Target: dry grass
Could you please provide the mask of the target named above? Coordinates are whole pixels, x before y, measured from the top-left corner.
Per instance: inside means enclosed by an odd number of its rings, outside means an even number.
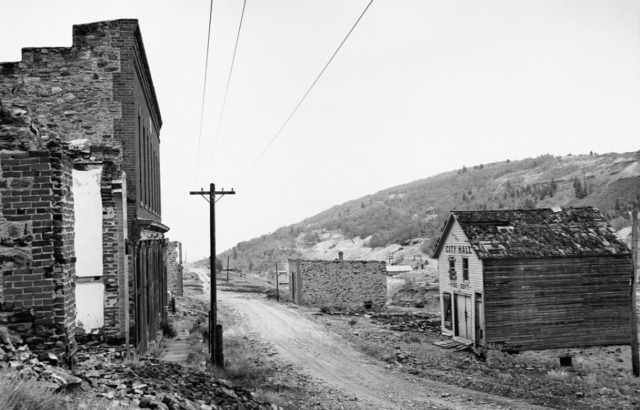
[[[562,369],[557,370],[553,369],[552,369],[547,372],[547,378],[554,380],[561,380],[565,381],[569,379],[571,376],[568,372]]]
[[[141,360],[137,354],[135,353],[131,353],[127,355],[127,356],[123,361],[123,365],[131,369],[137,369],[141,368],[145,366],[145,362]]]
[[[33,379],[25,379],[20,377],[19,373],[4,370],[0,370],[0,410],[100,410],[113,409],[117,410],[127,408],[118,404],[87,395],[56,393],[44,384]]]

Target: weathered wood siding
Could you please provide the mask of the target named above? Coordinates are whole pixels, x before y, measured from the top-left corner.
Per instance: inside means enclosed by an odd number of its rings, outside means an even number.
[[[486,338],[488,347],[504,350],[533,350],[604,345],[622,345],[630,343],[630,281],[631,261],[629,255],[576,258],[489,260],[484,260],[484,277]]]
[[[444,302],[442,294],[447,291],[452,294],[452,299],[454,294],[461,294],[472,297],[472,304],[474,311],[470,316],[472,323],[472,329],[475,329],[475,293],[483,293],[483,285],[482,262],[475,254],[465,234],[458,223],[454,222],[444,242],[443,249],[438,258],[439,282],[440,286],[441,322],[442,333],[446,335],[454,335],[455,325],[455,310],[453,320],[454,326],[454,330],[447,329],[444,324]],[[456,257],[456,280],[451,280],[449,276],[449,256]],[[463,281],[462,262],[462,258],[468,258],[469,262],[469,281]],[[475,341],[475,337],[469,340]]]

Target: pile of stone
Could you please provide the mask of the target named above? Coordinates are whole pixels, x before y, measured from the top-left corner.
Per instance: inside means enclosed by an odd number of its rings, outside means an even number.
[[[55,354],[41,352],[37,354],[30,351],[29,347],[26,345],[15,346],[22,341],[16,334],[10,331],[5,327],[0,327],[0,370],[6,369],[13,372],[21,378],[36,379],[46,386],[57,392],[63,391],[68,392],[81,388],[82,380],[72,374],[68,371],[58,366],[59,360]]]
[[[72,371],[58,367],[58,358],[50,353],[32,353],[26,345],[16,347],[15,339],[9,333],[6,328],[0,327],[0,370],[7,369],[22,377],[35,379],[57,392],[81,391],[111,400],[125,406],[165,410],[209,410],[220,409],[283,410],[277,406],[264,402],[252,393],[221,379],[217,379],[211,374],[185,367],[175,363],[163,362],[151,356],[138,357],[130,353],[133,347],[122,346],[112,347],[93,341],[78,347],[77,364]]]
[[[208,373],[181,366],[175,363],[163,362],[149,356],[127,359],[127,354],[123,347],[93,346],[80,346],[78,354],[78,368],[73,372],[88,382],[91,388],[96,391],[98,396],[143,408],[156,408],[174,410],[243,409],[270,410],[279,408],[257,398],[250,392],[215,377]]]
[[[420,313],[416,312],[412,313],[395,313],[383,312],[370,315],[372,322],[388,329],[396,331],[412,331],[435,334],[439,334],[441,331],[441,321],[439,316],[425,313]]]

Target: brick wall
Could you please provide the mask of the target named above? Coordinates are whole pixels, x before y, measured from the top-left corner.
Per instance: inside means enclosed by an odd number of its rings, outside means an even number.
[[[128,270],[126,263],[126,253],[124,241],[124,233],[126,229],[126,195],[123,202],[121,191],[121,185],[114,186],[114,181],[122,181],[124,174],[113,162],[104,162],[101,183],[101,192],[103,212],[103,278],[105,287],[104,324],[104,336],[109,340],[127,340],[128,324]]]
[[[323,306],[363,307],[366,301],[371,301],[374,306],[381,306],[386,303],[387,295],[386,273],[385,262],[373,261],[303,261],[300,262],[300,269],[298,277],[301,281],[302,299],[303,304]],[[290,263],[291,267],[297,266]]]
[[[129,239],[130,249],[134,249],[140,237],[139,217],[160,222],[159,130],[163,124],[137,20],[125,19],[73,26],[73,47],[23,48],[22,62],[0,63],[0,99],[26,109],[33,120],[33,129],[38,130],[38,138],[33,139],[29,131],[24,131],[24,138],[14,138],[12,149],[25,151],[42,149],[42,143],[58,138],[71,143],[71,149],[82,152],[89,149],[92,160],[106,159],[123,170],[120,185],[124,190],[117,199],[107,198],[104,209],[105,277],[105,331],[108,337],[128,337],[128,328],[135,325],[135,258],[125,256],[125,239]],[[153,154],[143,165],[140,160],[140,131],[139,113],[149,131],[150,141],[144,148]],[[140,191],[141,173],[147,180],[144,202]],[[115,219],[126,221],[124,227],[115,224]],[[113,180],[105,177],[104,184],[112,184]]]
[[[2,246],[2,300],[0,321],[16,332],[36,351],[52,351],[72,362],[76,348],[74,333],[75,323],[75,302],[74,289],[75,261],[73,243],[73,207],[71,161],[60,152],[39,151],[21,152],[1,151],[0,158],[2,173],[0,180],[0,191],[2,207],[2,216],[0,233]]]

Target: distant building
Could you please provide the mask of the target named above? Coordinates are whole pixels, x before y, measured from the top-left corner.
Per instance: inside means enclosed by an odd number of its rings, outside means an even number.
[[[166,250],[167,279],[168,289],[173,295],[181,296],[184,294],[183,273],[182,248],[182,244],[177,241],[167,243]]]
[[[387,265],[386,267],[386,271],[388,275],[394,275],[413,271],[413,267],[410,265]]]
[[[442,333],[482,347],[511,351],[628,344],[630,340],[630,285],[631,258],[629,248],[621,241],[596,207],[585,208],[479,211],[452,211],[435,249],[434,256],[439,261],[439,278],[442,313]]]
[[[345,261],[340,259],[332,261],[289,259],[289,287],[292,300],[297,304],[303,305],[324,306],[364,307],[370,308],[385,306],[387,299],[387,291],[385,262],[375,261]]]

